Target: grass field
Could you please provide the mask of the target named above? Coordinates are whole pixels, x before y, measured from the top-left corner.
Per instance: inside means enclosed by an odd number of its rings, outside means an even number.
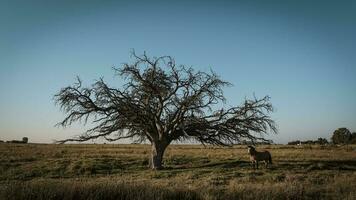
[[[148,158],[150,154],[150,145],[95,145],[75,144],[69,145],[41,144],[10,144],[2,143],[0,147],[0,199],[356,199],[356,146],[343,146],[339,147],[325,146],[292,146],[282,145],[258,146],[256,150],[266,149],[272,153],[273,165],[268,169],[264,169],[261,165],[259,170],[252,169],[249,164],[246,146],[235,146],[230,148],[205,147],[197,145],[171,145],[165,153],[164,161],[166,169],[158,171],[148,169]]]

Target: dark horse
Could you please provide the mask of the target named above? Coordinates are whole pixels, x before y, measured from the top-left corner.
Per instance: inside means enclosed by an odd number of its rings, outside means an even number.
[[[268,165],[268,164],[272,164],[272,159],[271,155],[268,151],[260,152],[256,151],[254,147],[250,146],[248,146],[248,153],[250,154],[250,158],[251,164],[254,168],[258,169],[258,163],[259,161],[263,161],[265,164],[266,169]]]

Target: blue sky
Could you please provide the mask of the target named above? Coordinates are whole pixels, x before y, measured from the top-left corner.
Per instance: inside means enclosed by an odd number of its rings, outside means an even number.
[[[65,129],[54,127],[64,116],[54,104],[52,97],[60,88],[72,84],[78,74],[87,85],[101,77],[114,86],[120,86],[121,81],[113,75],[111,67],[130,61],[129,51],[134,48],[138,53],[145,51],[151,56],[172,55],[178,64],[185,64],[201,70],[214,69],[223,79],[232,83],[233,87],[226,88],[225,92],[229,105],[240,104],[245,97],[270,95],[277,112],[272,115],[279,127],[279,134],[268,137],[279,144],[298,139],[316,139],[320,137],[331,138],[332,131],[343,126],[356,132],[356,4],[352,1],[272,1],[195,1],[105,1],[0,1],[0,140],[19,139],[27,135],[32,142],[50,142],[54,139],[62,139],[81,133],[85,127],[78,125]]]

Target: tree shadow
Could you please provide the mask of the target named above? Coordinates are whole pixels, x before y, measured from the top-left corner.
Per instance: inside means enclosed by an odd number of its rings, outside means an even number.
[[[210,168],[219,169],[229,169],[233,168],[250,166],[250,162],[238,160],[235,160],[231,161],[230,160],[226,161],[214,162],[202,164],[191,166],[187,165],[173,166],[167,167],[164,169],[179,170],[187,170],[192,169],[190,170],[199,169],[212,169]]]
[[[306,160],[302,161],[288,160],[277,160],[271,165],[269,165],[268,170],[345,170],[356,171],[356,160]],[[236,160],[225,160],[223,161],[219,161],[201,164],[195,165],[182,164],[182,165],[171,166],[164,168],[167,170],[184,170],[207,169],[231,169],[235,168],[244,169],[251,169],[250,161]],[[260,164],[259,169],[265,169],[264,164]]]
[[[356,171],[356,160],[308,160],[302,161],[286,160],[282,160],[280,161],[276,161],[277,164],[275,166],[276,168],[285,169],[297,169],[316,170],[345,170]]]
[[[199,166],[195,167],[198,168],[204,168],[208,167],[225,168],[227,169],[230,168],[243,167],[250,166],[250,162],[238,160],[236,162],[236,160],[234,161],[229,161],[213,163],[206,164]]]

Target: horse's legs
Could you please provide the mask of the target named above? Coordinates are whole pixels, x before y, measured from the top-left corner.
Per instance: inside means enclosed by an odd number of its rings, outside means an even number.
[[[256,169],[258,169],[258,161],[256,159]]]

